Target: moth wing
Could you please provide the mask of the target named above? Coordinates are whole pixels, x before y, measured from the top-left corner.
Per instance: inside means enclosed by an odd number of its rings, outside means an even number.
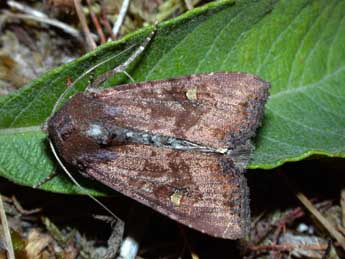
[[[220,155],[202,153],[198,152],[180,151],[144,145],[129,144],[109,148],[97,154],[90,154],[90,160],[83,157],[80,161],[88,174],[109,187],[142,203],[175,220],[195,229],[213,236],[229,239],[235,239],[243,237],[247,233],[249,226],[248,189],[245,178],[242,173],[238,172],[230,158]],[[115,155],[117,159],[106,159]]]
[[[110,120],[116,125],[147,132],[184,139],[217,148],[230,148],[243,143],[254,135],[262,116],[264,104],[268,95],[269,84],[254,75],[239,73],[212,73],[195,75],[187,77],[125,85],[121,85],[92,94],[93,98],[104,105],[101,113],[109,114]]]
[[[112,188],[186,225],[214,236],[232,239],[243,237],[249,226],[248,190],[245,178],[242,174],[250,149],[248,139],[253,136],[260,122],[268,92],[269,84],[252,75],[237,73],[213,73],[174,79],[119,86],[102,91],[75,95],[49,122],[48,127],[49,134],[64,161],[85,171],[89,175]],[[192,142],[217,148],[230,148],[230,156],[212,153],[173,150],[149,145],[112,143],[113,134],[106,129],[115,126],[188,140]],[[96,141],[89,136],[101,136]]]

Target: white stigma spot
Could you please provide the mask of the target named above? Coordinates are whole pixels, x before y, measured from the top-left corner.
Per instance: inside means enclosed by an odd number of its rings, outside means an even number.
[[[96,124],[91,124],[88,130],[87,131],[87,135],[91,137],[96,138],[101,136],[104,135],[104,132],[102,127]]]

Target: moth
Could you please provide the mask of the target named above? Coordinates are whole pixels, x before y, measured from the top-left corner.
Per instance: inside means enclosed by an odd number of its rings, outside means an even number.
[[[228,239],[236,239],[244,237],[249,231],[250,223],[249,192],[244,173],[253,146],[250,142],[262,120],[265,103],[268,97],[269,84],[253,74],[218,72],[171,79],[128,84],[102,90],[75,94],[48,122],[48,134],[62,160],[68,167],[78,171],[143,204],[187,226],[212,236]]]

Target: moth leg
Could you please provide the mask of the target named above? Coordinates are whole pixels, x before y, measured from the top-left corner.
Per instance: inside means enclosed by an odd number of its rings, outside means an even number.
[[[40,181],[34,185],[33,184],[32,188],[36,189],[43,185],[44,184],[48,182],[58,175],[57,171],[54,170],[53,172],[46,177],[44,178]]]
[[[96,78],[94,82],[93,82],[87,86],[86,91],[92,91],[91,89],[93,88],[97,88],[107,79],[119,73],[125,73],[133,82],[134,80],[126,71],[126,70],[129,66],[137,57],[141,55],[141,53],[145,50],[147,46],[150,42],[155,34],[157,30],[157,26],[158,22],[157,21],[154,23],[154,27],[151,33],[146,38],[143,42],[130,56],[123,64],[121,64],[113,69],[104,73],[97,78]]]

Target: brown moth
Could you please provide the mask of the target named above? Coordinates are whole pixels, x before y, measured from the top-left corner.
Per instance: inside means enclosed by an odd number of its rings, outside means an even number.
[[[250,221],[248,188],[244,174],[252,147],[250,141],[261,121],[270,84],[249,73],[220,73],[200,74],[180,78],[122,85],[104,90],[77,94],[66,103],[48,122],[48,133],[59,155],[68,166],[74,168],[119,192],[130,197],[179,222],[209,235],[229,239],[241,238],[249,231]]]

